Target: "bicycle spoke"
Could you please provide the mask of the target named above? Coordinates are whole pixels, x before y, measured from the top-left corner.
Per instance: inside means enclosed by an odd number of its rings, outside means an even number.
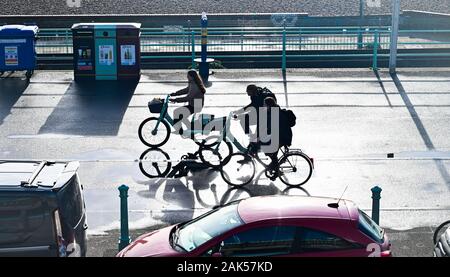
[[[279,168],[280,176],[280,180],[284,183],[290,186],[300,186],[306,183],[310,179],[312,172],[312,167],[311,163],[308,158],[303,155],[299,153],[288,153],[281,158]]]

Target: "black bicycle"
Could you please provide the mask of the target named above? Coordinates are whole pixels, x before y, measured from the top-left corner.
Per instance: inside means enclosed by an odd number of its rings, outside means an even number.
[[[242,153],[235,153],[226,159],[222,167],[221,174],[225,182],[232,186],[244,186],[252,182],[256,173],[256,165],[255,161],[259,162],[265,169],[265,173],[266,177],[274,181],[278,178],[285,184],[290,187],[299,187],[310,181],[314,167],[313,160],[299,149],[291,149],[288,147],[284,147],[280,149],[281,151],[281,156],[275,166],[269,167],[268,158],[262,158],[259,151],[249,151]]]

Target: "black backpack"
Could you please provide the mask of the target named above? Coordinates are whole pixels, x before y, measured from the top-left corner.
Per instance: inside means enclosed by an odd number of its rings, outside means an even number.
[[[266,87],[263,88],[258,88],[258,92],[259,91],[264,95],[264,99],[269,98],[267,97],[271,97],[275,99],[276,101],[277,99],[274,93]]]
[[[296,126],[296,116],[293,111],[284,109],[282,109],[281,112],[284,113],[284,117],[285,115],[287,125],[292,128],[292,127]]]

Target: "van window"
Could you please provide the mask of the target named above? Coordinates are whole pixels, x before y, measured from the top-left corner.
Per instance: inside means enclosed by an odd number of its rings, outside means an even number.
[[[48,230],[52,230],[53,226],[48,208],[45,200],[40,197],[22,196],[17,196],[9,194],[0,196],[0,245],[4,246],[6,244],[13,246],[30,240],[31,236],[33,241],[39,240],[53,235],[52,231],[48,232]]]

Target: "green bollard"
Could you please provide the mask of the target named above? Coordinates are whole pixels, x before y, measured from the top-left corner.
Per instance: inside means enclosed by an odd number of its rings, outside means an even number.
[[[127,202],[129,186],[123,185],[118,188],[120,193],[120,199],[121,203],[120,212],[121,230],[121,235],[119,241],[119,251],[123,250],[124,248],[130,244],[131,240],[130,235],[129,237],[128,215],[128,202]]]
[[[372,207],[372,218],[379,226],[380,210],[380,202],[382,189],[380,187],[376,186],[371,189],[372,193],[372,200],[373,198]]]

